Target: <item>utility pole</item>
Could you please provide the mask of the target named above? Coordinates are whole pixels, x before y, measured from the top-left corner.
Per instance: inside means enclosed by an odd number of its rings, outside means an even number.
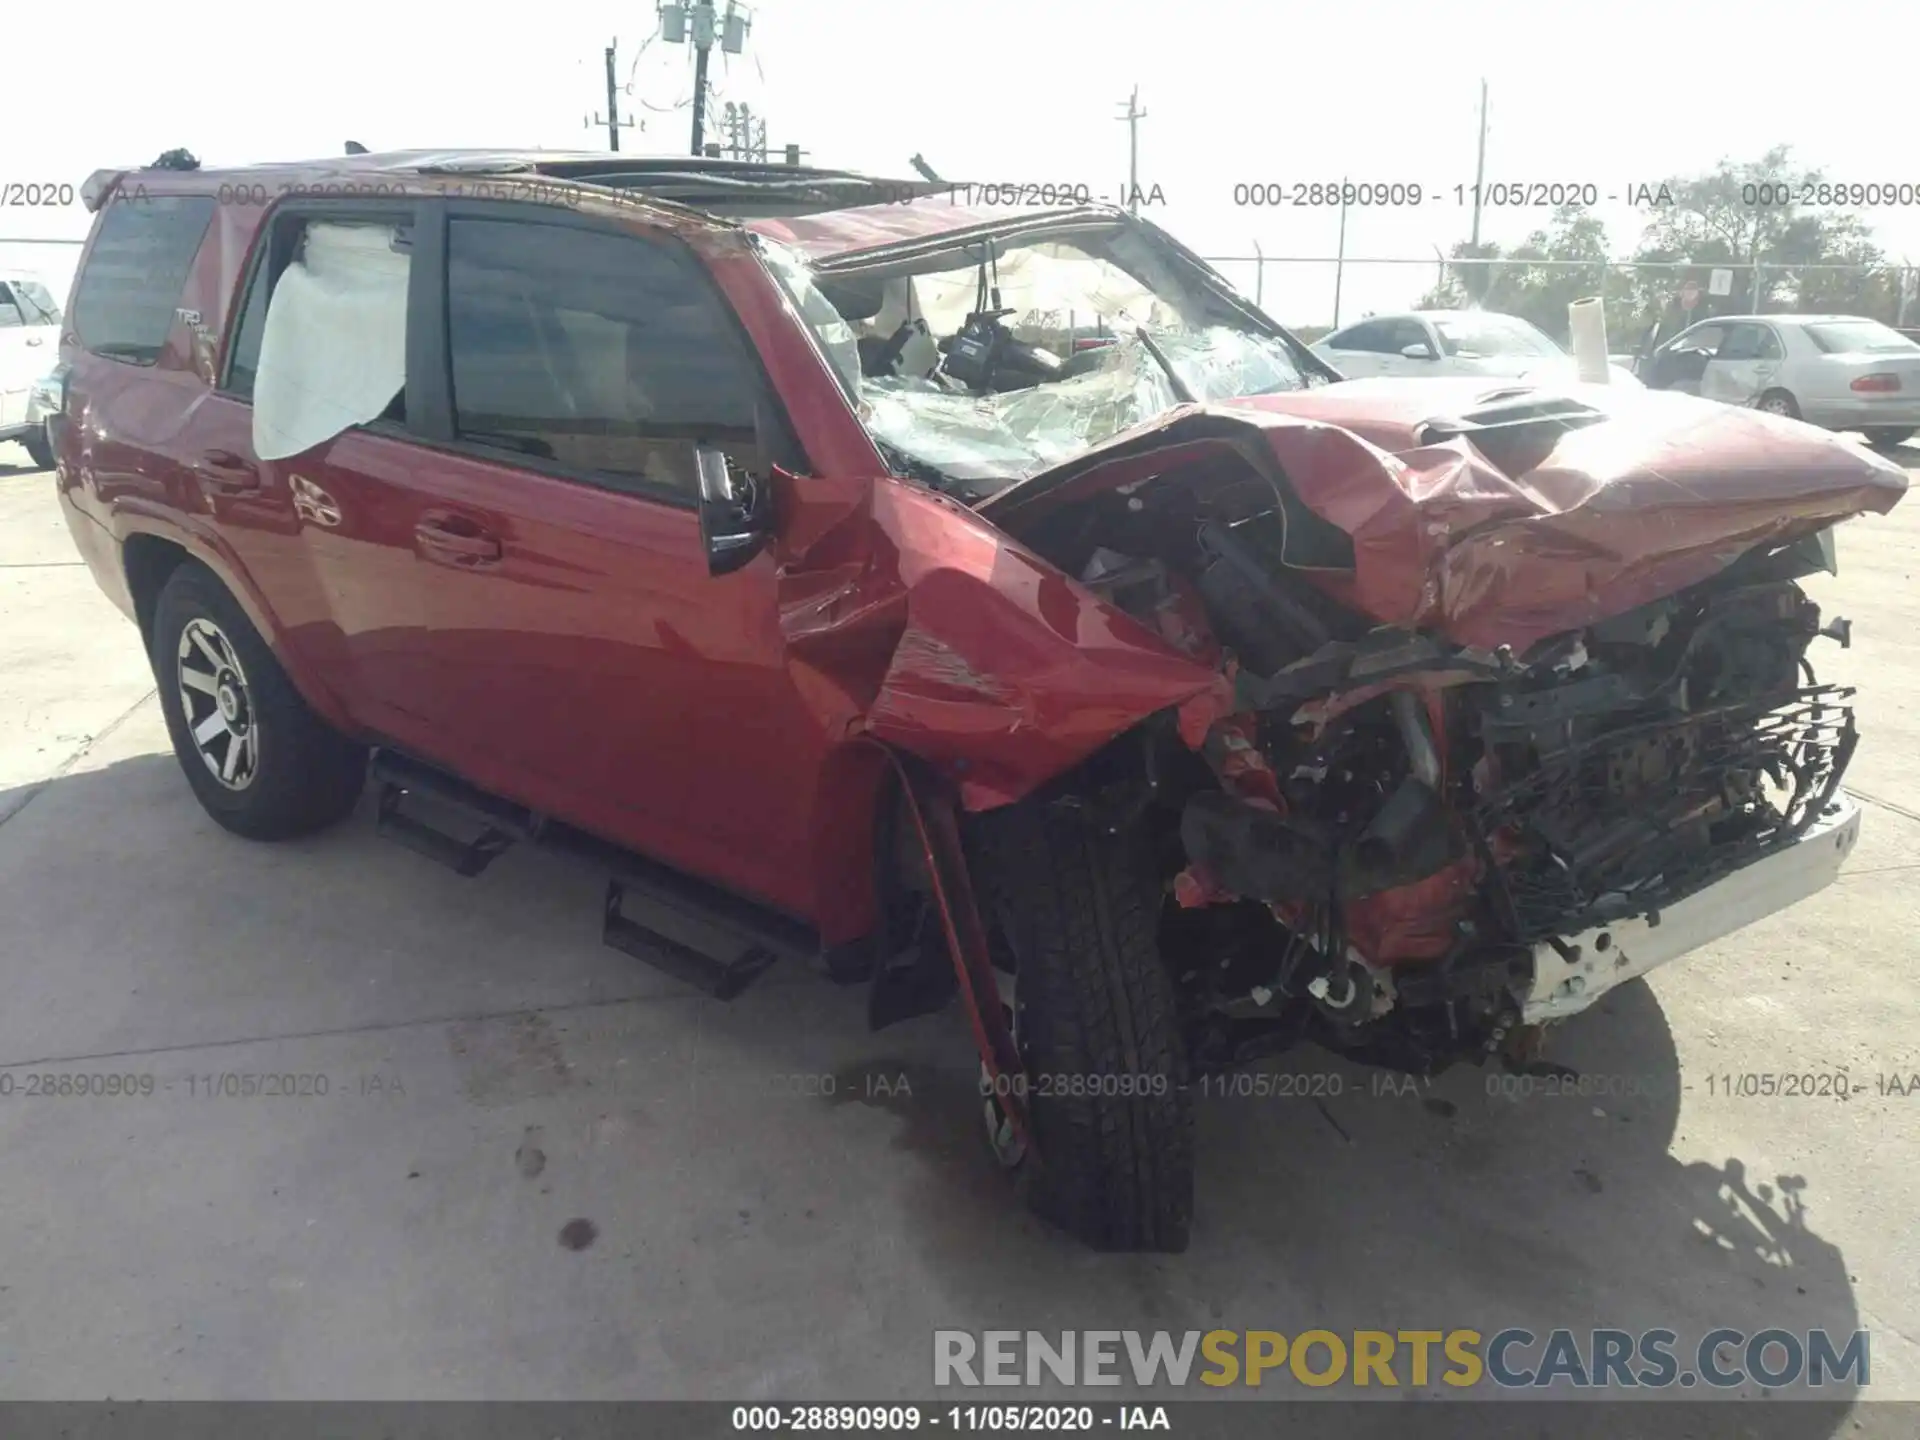
[[[1481,193],[1483,185],[1487,127],[1487,83],[1483,78],[1480,85],[1480,115],[1470,243],[1477,250],[1480,239]]]
[[[695,68],[694,91],[692,102],[691,152],[695,156],[703,154],[703,129],[710,47],[710,43],[697,43]]]
[[[1126,112],[1118,118],[1129,124],[1128,208],[1131,213],[1138,214],[1138,157],[1137,128],[1139,120],[1146,118],[1147,112],[1138,108],[1138,88],[1136,83],[1127,103]]]
[[[618,110],[618,97],[622,88],[617,79],[617,38],[604,50],[607,96],[607,114],[604,119],[596,114],[588,117],[586,121],[587,129],[603,123],[607,129],[610,150],[617,152],[620,148],[620,130],[636,126],[635,120],[621,120]]]
[[[1343,197],[1339,213],[1339,228],[1337,245],[1335,287],[1333,305],[1333,324],[1336,329],[1340,326],[1340,316],[1344,263],[1344,256],[1347,204],[1345,199],[1346,187],[1343,179],[1342,188]]]
[[[717,40],[724,54],[741,54],[750,22],[746,16],[737,13],[737,0],[728,0],[725,16],[717,21],[712,0],[667,0],[659,9],[662,39],[668,44],[680,44],[690,38],[696,49],[695,79],[692,106],[691,152],[697,156],[704,153],[704,134],[710,52]]]
[[[618,85],[616,74],[616,45],[610,44],[605,51],[605,63],[608,113],[607,122],[610,150],[617,152],[619,148]]]

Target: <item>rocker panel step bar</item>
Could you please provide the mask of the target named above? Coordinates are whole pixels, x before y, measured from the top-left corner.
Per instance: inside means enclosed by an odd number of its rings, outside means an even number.
[[[379,787],[376,832],[467,877],[477,876],[516,840],[533,838],[541,827],[538,816],[396,752],[381,750],[375,754],[370,773]],[[480,824],[480,834],[470,839],[462,839],[401,808],[408,793],[420,794]]]
[[[603,942],[721,1000],[732,1000],[779,958],[810,963],[822,954],[818,935],[809,925],[725,889],[503,799],[403,753],[383,749],[376,753],[370,772],[381,787],[377,832],[467,876],[475,876],[518,839],[577,858],[612,873],[603,907]],[[405,795],[413,792],[478,823],[483,828],[476,838],[466,841],[400,809]],[[637,901],[668,910],[715,934],[721,944],[709,945],[668,933],[624,912],[629,894]]]

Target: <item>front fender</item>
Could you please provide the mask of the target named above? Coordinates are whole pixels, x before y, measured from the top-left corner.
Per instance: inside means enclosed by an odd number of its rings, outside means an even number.
[[[1218,672],[1183,655],[1155,634],[956,502],[896,481],[875,487],[873,519],[895,550],[903,597],[898,638],[863,723],[867,734],[924,760],[956,785],[963,808],[979,811],[1015,801],[1081,761],[1149,715],[1176,706],[1220,684]]]

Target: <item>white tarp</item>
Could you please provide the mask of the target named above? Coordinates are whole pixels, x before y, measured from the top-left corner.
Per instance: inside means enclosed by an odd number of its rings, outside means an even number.
[[[395,230],[390,226],[315,223],[306,229],[302,253],[283,273],[273,291],[263,333],[253,395],[254,452],[265,461],[299,454],[384,412],[404,384],[408,254],[394,251]]]

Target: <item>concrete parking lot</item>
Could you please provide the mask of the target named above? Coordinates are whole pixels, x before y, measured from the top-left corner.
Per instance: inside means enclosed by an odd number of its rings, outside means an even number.
[[[885,1398],[929,1395],[934,1328],[1626,1328],[1872,1331],[1872,1397],[1920,1399],[1920,1099],[1877,1094],[1872,1077],[1920,1073],[1920,499],[1842,531],[1840,576],[1810,587],[1855,623],[1853,649],[1817,643],[1822,678],[1858,683],[1863,743],[1850,777],[1867,815],[1842,881],[1809,902],[1621,991],[1559,1032],[1551,1056],[1613,1082],[1604,1097],[1502,1099],[1470,1068],[1409,1094],[1378,1095],[1355,1068],[1335,1099],[1204,1101],[1195,1242],[1181,1257],[1092,1255],[1030,1219],[1005,1189],[978,1131],[973,1058],[955,1012],[871,1036],[860,995],[783,965],[730,1006],[706,1000],[598,942],[602,875],[520,848],[470,882],[374,837],[368,813],[305,843],[253,846],[208,821],[178,775],[135,631],[99,594],[71,549],[46,476],[0,445],[0,1318],[0,1395],[9,1398]],[[1713,1075],[1845,1070],[1871,1088],[1849,1100],[1728,1096]],[[1890,1418],[1807,1405],[1800,1434],[1898,1434]],[[40,1095],[31,1076],[132,1076],[132,1095]],[[228,1093],[254,1075],[291,1076],[292,1095]]]

